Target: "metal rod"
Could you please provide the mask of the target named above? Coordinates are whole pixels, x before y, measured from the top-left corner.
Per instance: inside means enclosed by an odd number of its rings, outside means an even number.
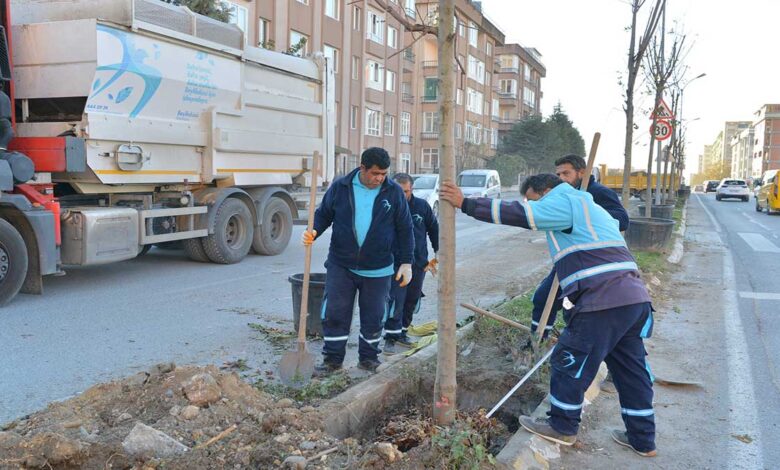
[[[543,363],[547,361],[553,352],[555,348],[553,347],[536,363],[532,369],[528,371],[525,375],[489,412],[485,417],[489,418],[519,389],[532,375]]]

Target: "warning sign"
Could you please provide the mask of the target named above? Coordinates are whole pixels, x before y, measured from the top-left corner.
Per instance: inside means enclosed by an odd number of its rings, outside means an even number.
[[[673,113],[669,107],[662,98],[659,105],[652,114],[652,117],[658,120],[674,119],[675,117]]]

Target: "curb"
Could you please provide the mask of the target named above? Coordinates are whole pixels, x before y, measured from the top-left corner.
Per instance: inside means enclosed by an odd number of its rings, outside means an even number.
[[[683,210],[680,226],[676,232],[677,237],[675,239],[674,246],[671,254],[667,257],[667,261],[673,264],[679,264],[684,254],[684,241],[686,229],[687,214],[688,198],[686,201]]]

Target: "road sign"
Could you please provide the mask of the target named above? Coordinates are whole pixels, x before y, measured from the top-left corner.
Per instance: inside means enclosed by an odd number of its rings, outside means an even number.
[[[656,121],[655,126],[650,126],[650,132],[656,140],[661,141],[665,140],[671,137],[673,131],[673,127],[671,123],[664,120]]]
[[[658,107],[653,112],[651,117],[662,120],[667,119],[674,119],[675,117],[672,111],[662,98]]]

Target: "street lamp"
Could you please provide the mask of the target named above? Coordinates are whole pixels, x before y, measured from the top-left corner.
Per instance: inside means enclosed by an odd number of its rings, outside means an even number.
[[[698,79],[705,77],[707,73],[702,73],[688,81],[683,85],[679,87],[679,100],[680,104],[679,113],[676,117],[677,125],[675,131],[673,146],[674,154],[674,159],[672,165],[672,174],[669,183],[669,190],[667,193],[667,197],[670,192],[674,190],[674,181],[676,178],[676,173],[681,172],[685,165],[683,161],[678,161],[682,155],[685,145],[681,138],[682,137],[683,103],[684,91],[689,85]],[[689,123],[699,119],[701,119],[699,117],[688,121]]]

